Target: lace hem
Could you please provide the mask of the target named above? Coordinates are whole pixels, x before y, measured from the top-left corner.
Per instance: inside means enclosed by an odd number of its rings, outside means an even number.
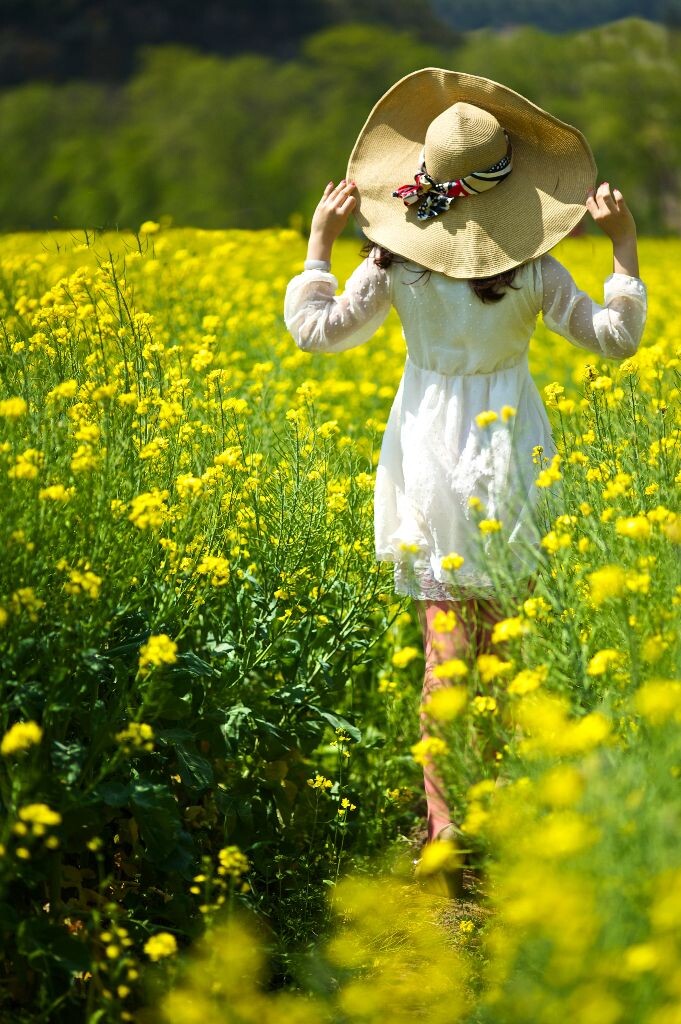
[[[487,574],[469,572],[467,576],[462,576],[459,583],[448,584],[438,580],[434,575],[429,563],[421,563],[417,560],[413,565],[398,561],[394,564],[394,589],[397,594],[409,596],[417,600],[446,601],[460,601],[472,598],[493,599],[499,595],[499,589]],[[520,579],[514,581],[514,585],[518,587],[529,583],[532,574],[528,574]]]

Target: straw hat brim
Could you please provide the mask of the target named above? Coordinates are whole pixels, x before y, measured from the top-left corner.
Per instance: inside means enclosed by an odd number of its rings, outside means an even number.
[[[347,179],[357,183],[355,217],[368,240],[433,270],[455,278],[487,277],[523,263],[551,249],[579,223],[586,211],[586,192],[595,185],[597,169],[593,154],[583,134],[504,85],[482,77],[436,68],[427,68],[409,74],[392,86],[374,106],[358,137],[348,162]],[[391,193],[401,185],[413,182],[429,123],[458,100],[473,104],[491,112],[506,130],[513,146],[513,169],[507,178],[485,193],[455,200],[447,211],[429,220],[418,221],[415,205],[408,207]]]

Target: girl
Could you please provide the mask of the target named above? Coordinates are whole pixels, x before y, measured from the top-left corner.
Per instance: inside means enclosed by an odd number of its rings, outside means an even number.
[[[604,181],[595,189],[596,164],[583,134],[503,85],[478,77],[430,67],[402,78],[376,103],[356,141],[345,180],[328,183],[313,216],[304,271],[287,284],[284,319],[299,348],[308,352],[338,353],[369,341],[394,305],[401,320],[407,349],[405,368],[389,416],[377,468],[374,497],[376,558],[394,563],[395,592],[413,596],[423,634],[425,659],[424,702],[436,684],[432,671],[443,659],[472,659],[489,648],[492,626],[503,616],[499,591],[527,597],[542,553],[535,514],[538,445],[548,460],[557,453],[546,411],[528,368],[527,351],[540,310],[546,325],[572,343],[601,357],[623,359],[637,352],[647,315],[647,288],[639,277],[636,225],[621,192]],[[586,210],[613,242],[613,272],[604,281],[604,305],[592,300],[548,250],[575,228]],[[332,247],[353,212],[369,241],[342,294],[331,270]],[[456,835],[437,772],[430,763],[424,770],[429,840]],[[435,615],[453,610],[455,630],[437,633]],[[427,717],[421,712],[421,736],[427,737]]]

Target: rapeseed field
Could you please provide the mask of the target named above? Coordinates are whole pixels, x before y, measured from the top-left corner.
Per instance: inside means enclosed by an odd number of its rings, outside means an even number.
[[[431,703],[432,738],[417,740],[423,653],[413,604],[392,592],[392,566],[375,562],[373,544],[373,477],[387,416],[404,365],[404,341],[394,312],[369,343],[336,356],[298,351],[281,318],[285,285],[302,268],[306,242],[296,231],[202,231],[146,222],[136,234],[12,234],[0,240],[0,537],[4,557],[0,565],[0,925],[3,947],[0,1018],[15,1021],[274,1021],[291,1024],[414,1020],[531,1024],[678,1024],[681,1020],[681,795],[680,537],[681,533],[680,300],[673,289],[681,242],[643,238],[638,249],[650,307],[640,350],[626,361],[603,360],[536,325],[529,362],[554,428],[558,457],[535,453],[546,559],[531,597],[509,604],[492,637],[494,651],[441,666],[448,684]],[[422,763],[436,757],[465,840],[425,851],[420,882],[413,879],[409,836],[423,819]],[[606,238],[565,239],[553,252],[597,302],[613,265]],[[478,899],[455,909],[425,882],[464,854],[484,879]],[[359,260],[360,241],[342,240],[333,255],[340,287]],[[485,410],[482,430],[513,411]],[[495,530],[480,508],[480,530]]]

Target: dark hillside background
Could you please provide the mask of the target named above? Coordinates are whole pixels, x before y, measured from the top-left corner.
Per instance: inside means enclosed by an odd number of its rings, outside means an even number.
[[[333,25],[358,22],[370,25],[384,24],[394,30],[409,30],[417,39],[441,45],[455,45],[459,34],[434,12],[427,0],[226,0],[21,0],[0,0],[3,30],[0,39],[0,86],[15,84],[28,80],[65,81],[77,78],[120,83],[137,69],[136,52],[140,46],[168,43],[183,44],[215,55],[230,56],[246,51],[270,55],[284,60],[295,56],[302,39]]]
[[[302,39],[331,26],[358,22],[369,25],[384,25],[393,31],[408,30],[419,41],[449,47],[460,43],[462,32],[483,28],[502,29],[529,24],[549,32],[570,32],[633,16],[675,27],[681,26],[681,0],[474,0],[337,0],[124,0],[0,0],[0,86],[35,80],[61,82],[78,78],[119,83],[136,71],[136,50],[142,46],[177,42],[211,54],[230,56],[246,51],[287,59],[296,55]]]
[[[645,17],[624,16],[644,10],[644,4],[611,0],[598,4],[481,0],[463,5],[456,0],[275,0],[189,3],[185,0],[52,0],[0,0],[0,230],[135,228],[148,219],[204,228],[294,226],[305,230],[326,181],[343,177],[353,142],[374,102],[400,77],[425,65],[446,67],[499,80],[585,133],[595,154],[599,179],[618,184],[631,204],[641,233],[668,235],[681,233],[681,31],[678,0],[651,0]]]
[[[462,3],[458,0],[433,0],[433,8],[443,21],[461,31],[483,28],[501,29],[521,25],[533,25],[549,32],[566,32],[593,27],[612,21],[628,17],[639,17],[665,24],[670,27],[681,26],[681,0],[570,0],[566,2],[552,2],[548,0],[477,0],[473,3]]]

